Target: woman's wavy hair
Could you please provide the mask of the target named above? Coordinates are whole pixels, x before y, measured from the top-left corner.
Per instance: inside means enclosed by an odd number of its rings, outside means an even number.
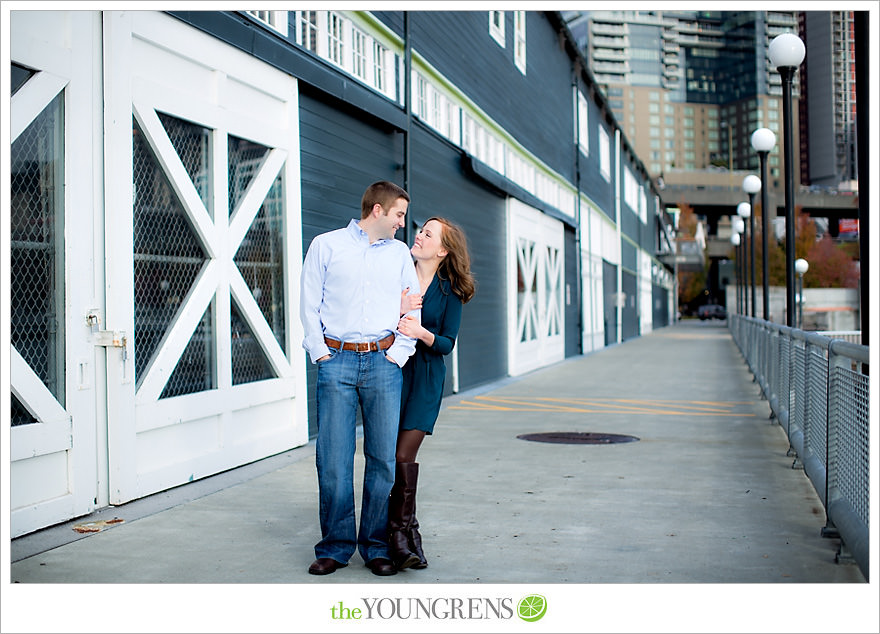
[[[438,269],[441,277],[450,281],[453,292],[461,299],[462,303],[466,303],[472,299],[476,291],[476,284],[470,266],[470,257],[464,232],[458,225],[445,218],[436,216],[428,219],[424,224],[433,219],[443,225],[441,240],[442,246],[447,252]]]

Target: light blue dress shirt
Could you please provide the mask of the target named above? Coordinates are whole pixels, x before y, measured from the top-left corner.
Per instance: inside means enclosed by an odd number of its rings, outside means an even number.
[[[353,218],[347,227],[320,234],[313,239],[304,260],[301,278],[300,316],[304,329],[303,346],[313,362],[331,352],[324,340],[325,336],[345,342],[374,342],[394,332],[396,341],[384,352],[402,367],[415,350],[416,340],[396,331],[400,316],[401,292],[410,287],[410,294],[419,292],[419,284],[411,254],[405,243],[395,239],[382,239],[371,244],[367,234]],[[412,311],[414,315],[420,319],[420,311]]]

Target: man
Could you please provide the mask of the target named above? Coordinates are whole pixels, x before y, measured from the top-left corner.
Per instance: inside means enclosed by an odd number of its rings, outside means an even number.
[[[394,238],[397,229],[403,227],[410,198],[406,191],[391,182],[381,181],[369,186],[362,197],[361,221],[351,220],[348,226],[316,236],[305,257],[301,280],[301,317],[305,336],[302,344],[317,367],[317,421],[316,464],[318,475],[322,539],[315,546],[316,561],[308,568],[311,574],[324,575],[346,566],[356,548],[373,574],[385,576],[397,573],[389,558],[387,528],[389,495],[395,479],[395,456],[402,384],[402,367],[415,350],[415,339],[395,332],[400,317],[401,295],[408,287],[418,293],[419,285],[409,247]],[[365,466],[360,523],[356,536],[353,473],[358,406],[362,415]]]

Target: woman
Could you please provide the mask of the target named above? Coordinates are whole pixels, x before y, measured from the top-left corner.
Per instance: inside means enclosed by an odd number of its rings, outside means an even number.
[[[452,351],[460,327],[462,306],[474,296],[475,289],[465,235],[460,227],[443,218],[431,217],[416,235],[411,251],[420,285],[419,295],[402,296],[401,315],[415,308],[421,308],[421,324],[411,316],[402,316],[397,329],[403,334],[417,339],[416,352],[403,367],[403,382],[400,421],[396,458],[396,476],[389,503],[389,549],[392,561],[398,569],[427,567],[415,514],[418,471],[417,453],[426,434],[431,434],[440,410],[446,373],[443,357]]]

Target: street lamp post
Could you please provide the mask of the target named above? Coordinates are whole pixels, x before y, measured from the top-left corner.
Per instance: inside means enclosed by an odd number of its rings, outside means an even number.
[[[794,326],[794,270],[795,248],[794,187],[792,92],[792,78],[805,57],[805,46],[798,36],[791,33],[784,33],[775,37],[771,42],[768,49],[768,55],[772,64],[776,67],[781,76],[783,92],[784,148],[786,226],[786,278],[787,300],[786,313],[788,326]]]
[[[741,242],[739,233],[734,230],[731,235],[730,239],[735,248],[736,268],[736,309],[738,314],[742,314],[741,303],[741,283],[740,276],[741,260],[739,247]]]
[[[743,228],[743,276],[744,298],[744,312],[748,317],[749,311],[748,284],[749,270],[748,264],[749,256],[749,240],[751,240],[752,250],[751,256],[752,264],[752,279],[754,279],[754,254],[753,249],[754,245],[753,226],[752,222],[751,232],[746,224],[746,220],[751,218],[751,206],[746,202],[740,202],[737,207],[737,215],[741,220]],[[752,295],[751,316],[755,317],[754,292]]]
[[[798,328],[803,329],[803,307],[804,301],[803,292],[803,277],[809,267],[808,262],[802,258],[798,258],[795,262],[795,267],[799,280],[798,303],[799,311]]]
[[[743,189],[749,196],[749,202],[750,210],[749,219],[750,241],[750,254],[751,288],[752,317],[756,317],[756,280],[755,267],[756,263],[755,248],[755,225],[754,202],[756,194],[761,188],[762,182],[756,175],[748,174],[743,181]]]
[[[760,183],[761,187],[762,233],[762,280],[763,302],[763,319],[769,322],[769,287],[768,242],[769,230],[768,177],[767,156],[776,144],[776,135],[767,128],[759,128],[752,133],[751,144],[753,148],[759,155],[761,171]]]
[[[741,236],[744,230],[744,223],[741,217],[734,214],[731,218],[732,240],[733,244],[737,247],[736,254],[737,284],[737,312],[741,314],[745,314],[744,305],[744,281],[745,277],[744,272],[744,246],[740,245],[745,243]]]

